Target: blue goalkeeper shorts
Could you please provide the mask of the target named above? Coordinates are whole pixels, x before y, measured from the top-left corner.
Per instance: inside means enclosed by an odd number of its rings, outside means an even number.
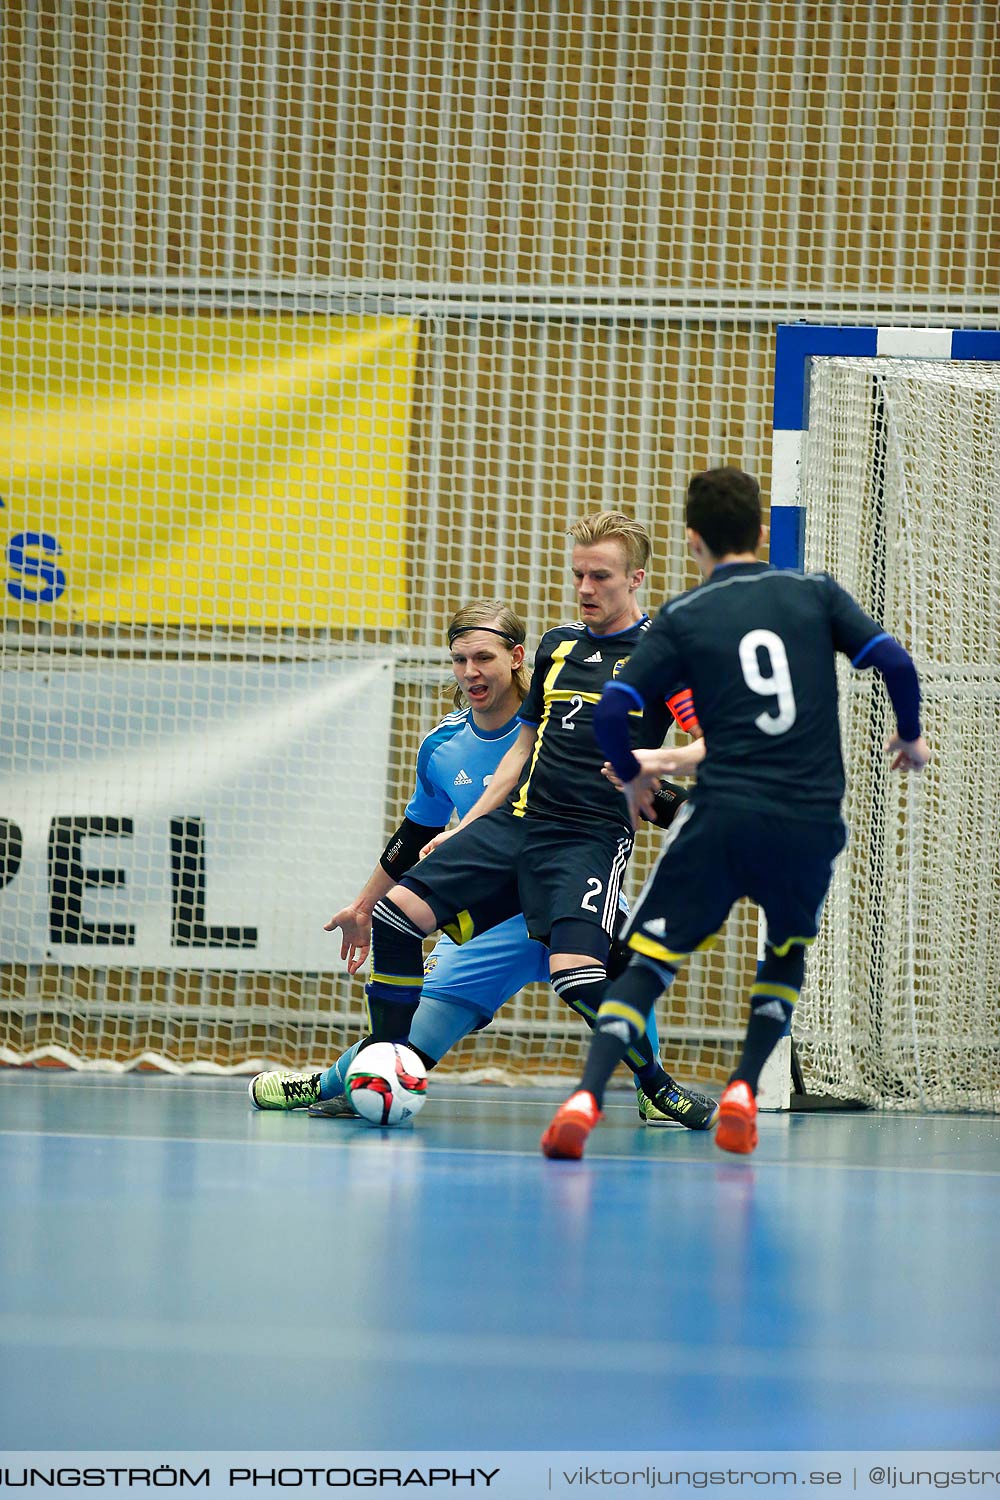
[[[471,941],[459,947],[449,937],[442,937],[424,963],[424,995],[447,1001],[459,1000],[490,1018],[508,1000],[527,984],[549,981],[549,950],[542,944],[529,938],[523,915],[518,915],[479,934]]]

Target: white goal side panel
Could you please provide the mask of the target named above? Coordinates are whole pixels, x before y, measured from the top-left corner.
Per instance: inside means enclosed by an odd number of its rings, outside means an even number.
[[[1000,900],[1000,803],[992,753],[1000,738],[1000,563],[995,546],[1000,510],[1000,366],[959,361],[814,359],[802,473],[807,568],[828,570],[911,651],[922,677],[922,722],[934,759],[919,777],[890,774],[882,745],[895,726],[883,684],[876,674],[840,670],[849,844],[838,865],[796,1019],[796,1041],[808,1090],[889,1108],[1000,1109],[1000,935],[995,918]]]

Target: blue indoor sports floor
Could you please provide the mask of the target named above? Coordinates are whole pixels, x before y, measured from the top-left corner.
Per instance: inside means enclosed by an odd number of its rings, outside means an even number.
[[[250,1110],[245,1080],[0,1069],[0,1327],[0,1442],[5,1449],[655,1449],[993,1449],[1000,1446],[1000,1121],[988,1116],[764,1115],[754,1158],[726,1158],[706,1135],[640,1127],[628,1094],[617,1092],[582,1164],[545,1162],[536,1146],[556,1096],[552,1091],[463,1088],[439,1078],[416,1125],[383,1133],[364,1124]]]

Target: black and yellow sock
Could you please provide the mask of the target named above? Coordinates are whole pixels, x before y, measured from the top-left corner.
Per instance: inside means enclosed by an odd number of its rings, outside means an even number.
[[[559,997],[583,1019],[591,1031],[595,1030],[599,1009],[607,990],[608,981],[606,971],[602,965],[596,963],[560,971],[552,977],[551,983]],[[627,1047],[622,1060],[635,1075],[649,1097],[671,1081],[656,1057],[648,1037],[644,1032]]]
[[[614,993],[605,995],[597,1014],[593,1037],[580,1087],[592,1093],[601,1108],[607,1084],[615,1068],[638,1043],[643,1036],[650,1011],[664,988],[661,975],[641,962],[630,964],[627,970],[613,984]]]
[[[769,945],[751,991],[751,1012],[740,1060],[730,1080],[743,1080],[756,1093],[763,1066],[787,1029],[804,980],[805,953],[801,945],[796,945],[784,953],[776,953]]]
[[[372,1041],[401,1041],[406,1039],[412,1018],[419,1002],[423,981],[423,941],[425,934],[387,897],[376,904],[372,914],[372,974],[365,988],[369,1012]]]

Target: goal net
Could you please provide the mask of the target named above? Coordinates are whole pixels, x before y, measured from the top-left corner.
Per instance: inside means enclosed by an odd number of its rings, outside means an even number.
[[[645,607],[697,581],[685,552],[680,507],[692,471],[734,461],[769,482],[775,326],[803,317],[980,326],[996,321],[997,147],[985,125],[992,65],[991,29],[944,6],[816,6],[501,0],[122,0],[92,5],[8,0],[0,29],[0,651],[0,1061],[236,1070],[325,1063],[363,1027],[362,980],[348,977],[323,922],[359,890],[408,802],[419,742],[450,707],[445,624],[463,602],[506,597],[525,621],[529,643],[574,614],[566,528],[586,511],[619,507],[647,524],[654,540]],[[744,1031],[757,922],[741,907],[714,952],[699,956],[658,1014],[665,1056],[692,1083],[725,1079]],[[447,1066],[519,1080],[578,1074],[586,1033],[545,987],[519,994]],[[645,833],[628,877],[634,895],[660,843]]]
[[[921,777],[890,774],[882,746],[895,724],[878,674],[841,670],[849,845],[839,861],[796,1018],[796,1044],[808,1090],[888,1108],[1000,1110],[1000,941],[995,916],[1000,900],[1000,805],[990,752],[1000,736],[1000,571],[995,542],[1000,512],[1000,366],[957,361],[827,358],[812,360],[809,430],[801,469],[807,567],[828,570],[912,652],[922,678],[924,727],[934,758]]]
[[[0,515],[6,564],[0,597],[3,791],[0,819],[0,1061],[227,1071],[326,1063],[364,1030],[362,978],[350,978],[323,923],[359,891],[410,797],[419,741],[451,707],[445,626],[456,607],[476,598],[508,598],[536,643],[544,628],[575,617],[566,528],[587,510],[625,508],[655,532],[647,608],[689,581],[676,505],[685,477],[733,435],[752,468],[765,448],[769,326],[672,323],[651,284],[686,273],[673,213],[696,162],[662,176],[668,94],[685,85],[687,47],[662,18],[466,5],[222,6],[193,3],[58,8],[50,25],[35,5],[9,6],[0,43],[5,315],[0,321]],[[717,953],[698,959],[660,1024],[668,1056],[691,1081],[724,1077],[741,1031],[753,922],[738,913]],[[461,1073],[530,1081],[579,1071],[586,1032],[546,987],[532,987],[447,1061]],[[658,846],[647,833],[634,860],[634,891]],[[731,392],[721,368],[754,371],[754,384]],[[645,81],[625,90],[639,57]]]

